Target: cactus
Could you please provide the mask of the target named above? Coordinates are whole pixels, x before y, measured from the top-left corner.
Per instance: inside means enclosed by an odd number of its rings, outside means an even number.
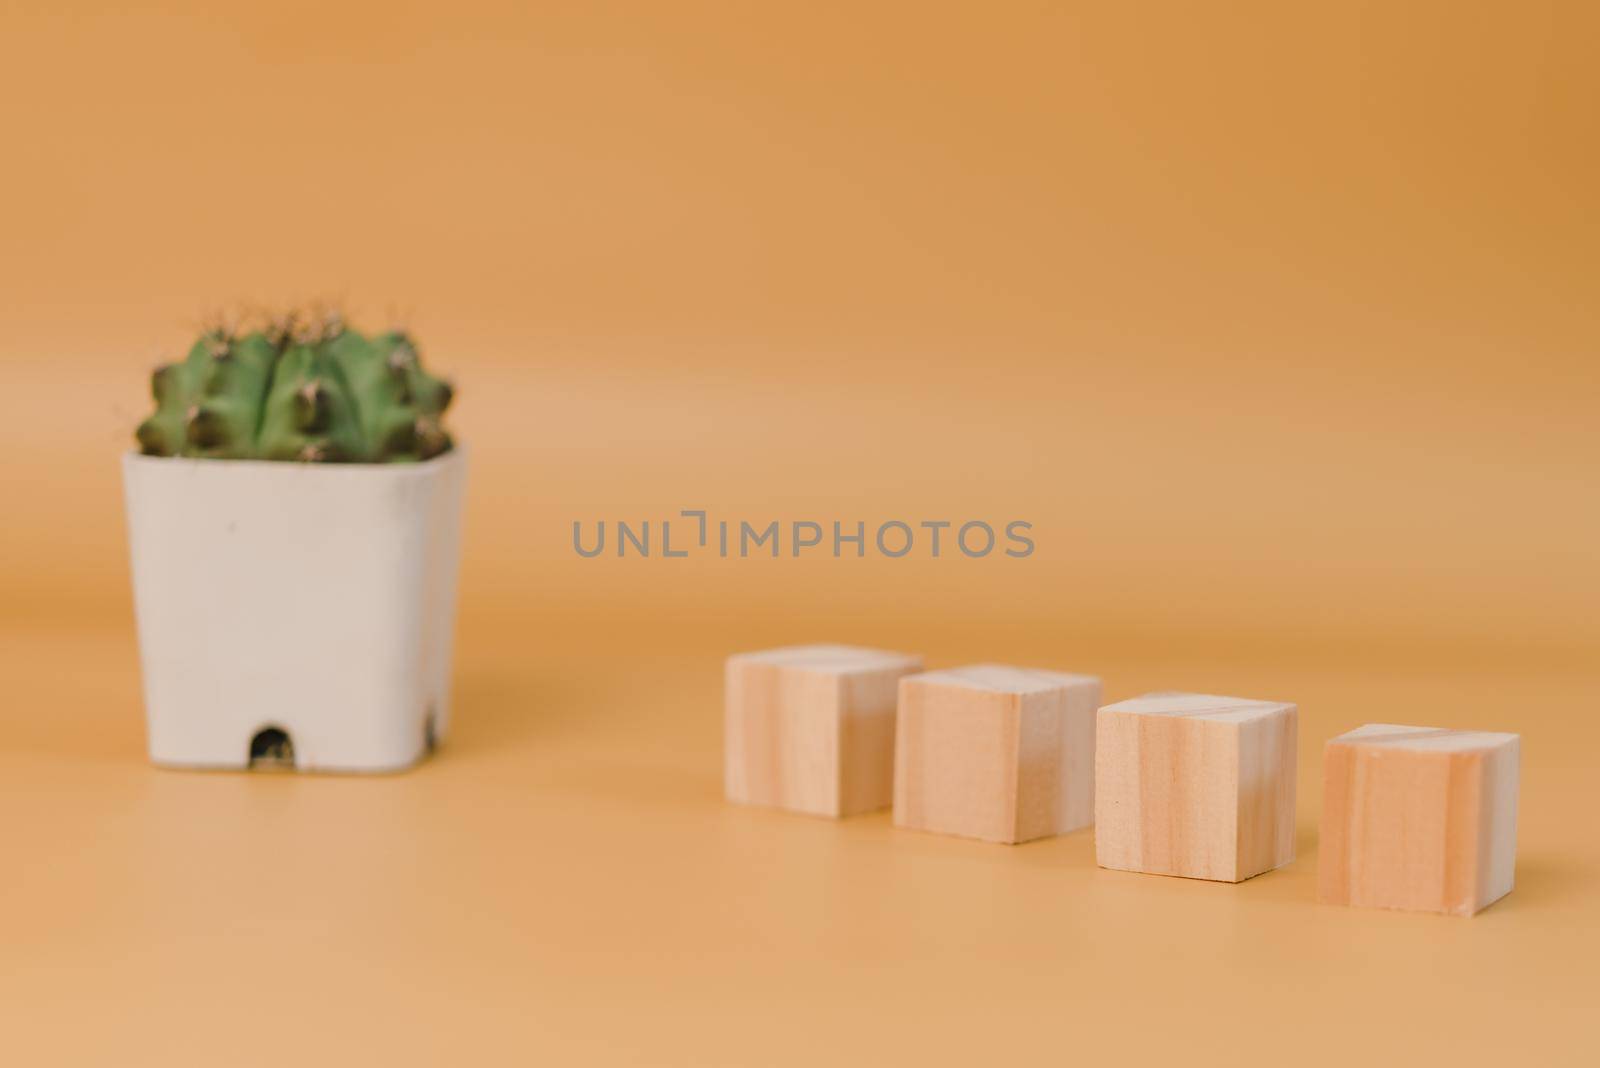
[[[156,411],[139,426],[135,437],[146,455],[318,462],[401,462],[427,460],[452,448],[452,442],[440,421],[453,396],[450,384],[424,371],[414,343],[405,333],[393,332],[368,337],[347,326],[336,314],[313,320],[284,316],[259,329],[241,333],[220,326],[205,331],[182,362],[157,368],[151,379]]]

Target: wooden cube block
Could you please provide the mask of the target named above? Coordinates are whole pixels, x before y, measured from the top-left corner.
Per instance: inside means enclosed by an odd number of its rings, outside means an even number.
[[[728,800],[826,816],[842,816],[888,807],[892,800],[896,695],[898,679],[923,668],[919,656],[838,645],[812,645],[733,655],[727,660],[725,696],[725,789]]]
[[[1237,882],[1288,863],[1294,859],[1297,709],[1294,704],[1185,693],[1154,693],[1099,709],[1095,808],[1097,861],[1101,867],[1157,874]]]
[[[1507,894],[1513,886],[1519,768],[1519,736],[1512,734],[1373,724],[1331,739],[1324,751],[1324,790],[1319,863],[1319,899],[1328,903],[1471,915]]]
[[[1016,843],[1086,827],[1092,821],[1095,730],[1095,711],[1103,694],[1099,678],[994,665],[979,665],[909,676],[900,680],[894,791],[894,819],[897,826],[1008,843]]]

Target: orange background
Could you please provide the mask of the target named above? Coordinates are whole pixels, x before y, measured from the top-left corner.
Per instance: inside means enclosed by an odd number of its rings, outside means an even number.
[[[1600,860],[1592,769],[1600,679],[1600,194],[1600,9],[1585,3],[529,5],[524,4],[0,5],[0,365],[0,674],[0,811],[11,811],[10,877],[0,881],[0,1008],[15,1039],[74,1057],[354,1052],[436,1060],[455,1051],[700,1065],[1089,1047],[1205,1060],[1305,1043],[1330,1057],[1364,1049],[1375,1030],[1410,1052],[1571,1056],[1595,988]],[[453,428],[472,450],[454,737],[435,762],[379,781],[174,775],[145,767],[116,457],[143,412],[149,367],[179,354],[208,310],[322,297],[342,298],[359,324],[403,317],[459,388]],[[830,825],[720,804],[720,657],[733,649],[821,638],[917,650],[941,665],[987,659],[1103,673],[1113,699],[1158,687],[1215,690],[1301,702],[1301,860],[1235,888],[1098,872],[1087,833],[1010,850],[893,832],[885,815]],[[1321,741],[1369,720],[1513,730],[1525,735],[1519,889],[1470,923],[1313,905]],[[578,559],[571,522],[659,520],[696,506],[729,520],[1030,520],[1038,549],[1030,559]]]

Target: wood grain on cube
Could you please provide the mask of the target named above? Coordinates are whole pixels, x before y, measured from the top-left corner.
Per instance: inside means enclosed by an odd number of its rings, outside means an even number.
[[[898,826],[1014,844],[1078,829],[1092,822],[1094,718],[1102,694],[1099,678],[995,665],[976,665],[901,678],[896,745],[894,817]]]
[[[1095,824],[1097,862],[1103,867],[1148,873],[1237,882],[1288,863],[1294,858],[1297,710],[1294,704],[1197,694],[1164,693],[1147,695],[1099,709],[1097,728]]]
[[[1513,734],[1373,724],[1331,739],[1324,751],[1324,793],[1319,862],[1319,900],[1329,903],[1470,915],[1506,895],[1513,887],[1519,764],[1519,737]]]
[[[726,662],[725,713],[725,791],[729,800],[825,816],[841,816],[885,808],[891,805],[897,684],[901,676],[921,670],[922,661],[915,655],[837,645],[813,645],[737,654]]]

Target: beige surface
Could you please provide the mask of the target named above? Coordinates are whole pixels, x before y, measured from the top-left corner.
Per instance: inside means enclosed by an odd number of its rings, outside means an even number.
[[[1029,660],[1099,667],[1114,698],[1184,680],[1206,689],[1295,695],[1302,708],[1301,778],[1319,782],[1322,742],[1364,717],[1520,728],[1527,743],[1516,891],[1472,920],[1316,905],[1318,789],[1303,792],[1298,859],[1238,886],[1099,870],[1088,831],[1014,847],[894,830],[888,812],[835,822],[729,805],[720,797],[721,657],[733,639],[781,643],[780,633],[705,633],[618,664],[600,632],[529,641],[544,616],[470,615],[462,633],[458,723],[452,744],[415,773],[372,780],[156,771],[143,763],[130,630],[0,634],[10,698],[0,710],[0,811],[5,811],[8,867],[0,886],[0,989],[9,1049],[31,1051],[33,1063],[188,1063],[225,1048],[230,1063],[282,1064],[304,1051],[423,1064],[451,1056],[518,1064],[541,1052],[589,1063],[706,1065],[813,1064],[847,1046],[855,1061],[925,1055],[931,1064],[1007,1051],[1109,1050],[1199,1064],[1236,1062],[1240,1005],[1251,1006],[1252,1049],[1293,1050],[1297,1063],[1348,1063],[1380,1042],[1396,1056],[1585,1064],[1600,945],[1600,839],[1593,819],[1595,719],[1564,711],[1595,707],[1600,679],[1568,670],[1511,671],[1341,656],[1336,667],[1258,650],[1134,650],[1044,634],[1008,644]],[[839,638],[921,648],[937,666],[1000,644],[990,636],[856,630]],[[1163,1027],[1149,1027],[1149,1005],[1161,1004]]]

